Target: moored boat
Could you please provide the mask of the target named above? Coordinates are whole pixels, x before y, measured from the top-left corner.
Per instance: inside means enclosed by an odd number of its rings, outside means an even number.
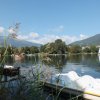
[[[87,75],[81,76],[82,77],[78,76],[78,74],[76,72],[72,71],[68,73],[57,74],[55,75],[56,77],[52,79],[51,83],[50,81],[46,81],[45,83],[45,87],[49,88],[49,89],[53,90],[57,91],[56,90],[62,94],[67,95],[67,94],[71,95],[75,95],[77,97],[81,97],[85,99],[94,100],[100,100],[100,79],[96,79],[91,76]],[[57,80],[55,79],[60,80],[56,82],[55,80]]]

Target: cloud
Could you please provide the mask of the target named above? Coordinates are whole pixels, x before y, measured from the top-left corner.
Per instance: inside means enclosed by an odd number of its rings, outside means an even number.
[[[3,33],[4,31],[4,27],[0,26],[0,33]]]
[[[52,34],[43,34],[39,35],[41,34],[34,32],[32,32],[27,35],[18,35],[18,38],[21,39],[26,40],[32,42],[43,44],[45,44],[49,42],[49,43],[52,42],[53,42],[57,39],[61,39],[67,44],[69,44],[73,42],[87,38],[89,36],[87,36],[83,34],[78,35],[80,36],[76,36],[72,35],[74,36],[66,35]]]
[[[86,39],[88,36],[83,34],[80,34],[80,40]]]
[[[18,35],[18,37],[17,38],[21,40],[28,40],[29,38],[28,37],[30,36],[24,35]]]
[[[19,39],[26,40],[31,41],[29,40],[34,40],[34,39],[39,37],[39,34],[35,32],[31,32],[27,35],[18,35],[17,39],[18,38]]]
[[[74,36],[66,35],[67,34],[63,35],[65,34],[60,35],[62,34],[58,34],[56,33],[60,32],[64,30],[64,27],[65,26],[61,25],[51,30],[55,32],[55,34],[40,34],[36,32],[30,32],[30,33],[26,35],[22,34],[18,35],[18,37],[17,38],[22,40],[26,40],[32,42],[43,44],[45,44],[49,42],[53,42],[57,39],[61,39],[67,44],[69,44],[76,41],[81,40],[88,38],[88,36],[84,34],[80,34],[79,36],[72,35]],[[15,33],[15,30],[13,28],[9,28],[11,29],[7,30],[9,33]],[[0,33],[4,32],[4,27],[1,27],[0,25]]]
[[[34,32],[31,32],[29,35],[29,37],[35,38],[39,37],[39,34]]]

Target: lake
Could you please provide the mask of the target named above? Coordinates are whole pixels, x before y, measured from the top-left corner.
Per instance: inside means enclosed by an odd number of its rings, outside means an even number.
[[[80,55],[52,55],[45,57],[39,57],[38,55],[30,56],[26,56],[24,60],[20,62],[15,62],[12,57],[6,57],[6,59],[5,63],[9,65],[15,65],[19,66],[23,69],[24,67],[24,69],[28,69],[32,66],[39,66],[47,68],[45,69],[50,69],[52,72],[56,74],[57,73],[66,73],[70,71],[74,71],[78,73],[79,76],[86,75],[90,75],[95,78],[100,78],[100,55],[92,54],[86,54],[82,55],[78,54]]]

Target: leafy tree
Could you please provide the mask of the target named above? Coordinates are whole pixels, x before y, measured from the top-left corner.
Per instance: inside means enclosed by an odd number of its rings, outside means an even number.
[[[8,46],[7,50],[7,54],[10,55],[13,53],[13,48],[10,46]]]
[[[69,48],[69,52],[72,53],[81,53],[82,49],[79,45],[74,45],[70,47]]]
[[[30,47],[25,47],[25,54],[29,54],[30,52]]]
[[[86,53],[91,53],[91,49],[88,47],[87,47],[83,49],[83,52]]]
[[[18,54],[19,52],[18,48],[14,48],[13,51],[16,55],[17,52]]]
[[[61,39],[57,39],[56,41],[55,39],[55,44],[56,50],[58,54],[64,54],[66,52],[66,48],[65,41],[64,43]]]
[[[31,48],[30,46],[30,53],[34,54],[35,53],[39,53],[39,49],[36,47],[32,46]]]
[[[90,46],[91,52],[94,53],[98,53],[98,48],[95,46]]]
[[[61,39],[57,39],[57,40],[54,41],[56,42],[49,43],[43,46],[42,45],[40,51],[51,54],[65,54],[66,50],[66,48],[65,41],[64,43]]]
[[[40,47],[40,52],[45,52],[45,49],[47,44],[43,45]]]
[[[66,47],[66,53],[70,52],[69,51],[69,47],[67,45]]]

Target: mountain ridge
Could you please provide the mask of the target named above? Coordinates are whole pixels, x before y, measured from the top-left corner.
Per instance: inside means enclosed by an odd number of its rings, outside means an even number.
[[[29,47],[33,46],[40,47],[41,45],[41,44],[29,42],[30,41],[22,40],[18,39],[4,36],[0,36],[0,46],[4,46],[6,40],[6,44],[9,45],[16,47],[23,47],[28,46]]]
[[[74,42],[68,45],[77,45],[84,46],[97,45],[95,46],[100,45],[100,34],[96,34],[96,35],[90,37],[83,40],[81,40]]]

